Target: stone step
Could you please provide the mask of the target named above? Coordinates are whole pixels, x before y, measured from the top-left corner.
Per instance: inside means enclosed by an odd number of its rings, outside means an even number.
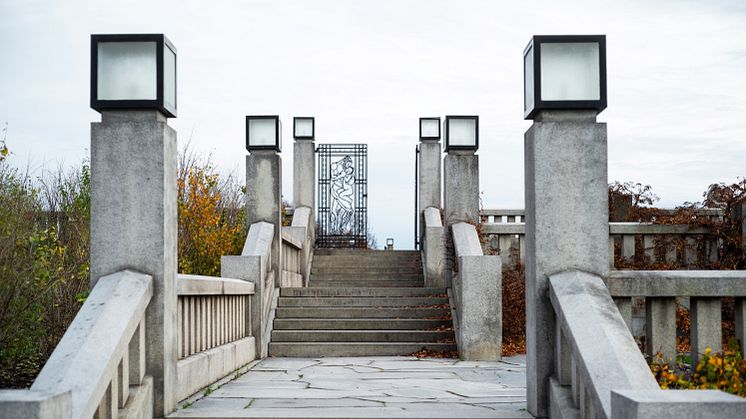
[[[384,257],[409,256],[419,256],[420,252],[416,250],[410,250],[386,251],[376,250],[354,249],[336,249],[318,248],[314,250],[314,256],[361,256]]]
[[[276,318],[273,325],[275,330],[377,330],[381,329],[386,330],[431,330],[440,327],[452,327],[452,320],[421,319],[396,319],[374,318],[364,318],[346,319],[342,318],[332,319],[312,319]]]
[[[394,288],[386,287],[376,287],[362,288],[345,287],[341,288],[280,288],[280,297],[333,297],[338,296],[343,297],[361,296],[365,297],[374,296],[442,296],[446,294],[446,289],[442,288],[430,288],[416,287],[412,288],[398,287]]]
[[[449,343],[454,342],[454,331],[402,330],[273,330],[271,338],[271,342],[387,342],[416,342]]]
[[[385,274],[371,273],[367,274],[345,273],[336,273],[334,274],[312,274],[310,278],[311,281],[317,280],[326,281],[340,281],[351,280],[360,281],[364,280],[369,281],[394,281],[417,280],[424,280],[422,273],[406,275],[396,274]]]
[[[311,279],[310,284],[309,282],[310,287],[331,288],[361,288],[392,287],[390,288],[399,287],[408,288],[423,287],[424,283],[424,280],[403,280],[383,281],[355,280],[336,281],[320,280],[315,280]]]
[[[448,303],[448,298],[428,297],[401,297],[390,296],[386,297],[310,297],[280,297],[278,303],[278,307],[335,307],[339,306],[350,307],[413,307],[428,306]]]
[[[396,307],[375,308],[371,307],[277,307],[276,312],[276,318],[316,319],[337,318],[437,318],[445,316],[450,316],[450,308],[436,308]]]
[[[356,343],[344,342],[317,342],[313,343],[305,342],[269,342],[269,355],[277,357],[338,357],[361,356],[395,356],[412,354],[424,348],[437,351],[456,351],[456,345],[449,343],[428,343],[424,342],[410,343],[375,342]]]
[[[412,272],[422,272],[422,265],[416,262],[412,262],[405,265],[398,263],[386,264],[382,264],[375,266],[367,266],[356,263],[352,263],[347,266],[336,263],[334,264],[314,264],[311,268],[311,273],[320,272],[328,273],[343,272],[356,272],[365,273],[369,271],[392,273],[402,273],[404,274]]]

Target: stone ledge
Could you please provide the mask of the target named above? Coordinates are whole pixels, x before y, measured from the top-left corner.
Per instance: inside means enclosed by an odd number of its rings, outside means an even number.
[[[197,275],[193,275],[177,274],[177,295],[247,295],[254,294],[254,289],[255,285],[253,283],[238,279]]]
[[[649,297],[683,297],[687,296],[708,297],[741,297],[746,296],[746,271],[613,271],[609,273],[606,281],[609,291],[613,297],[630,297],[634,296]]]

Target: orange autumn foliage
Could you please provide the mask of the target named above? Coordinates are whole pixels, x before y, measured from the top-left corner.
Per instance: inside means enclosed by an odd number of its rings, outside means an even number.
[[[220,256],[240,254],[246,234],[245,217],[242,204],[243,194],[240,187],[233,182],[233,178],[229,175],[222,183],[209,158],[201,158],[185,150],[180,154],[178,177],[178,268],[180,273],[220,276]]]

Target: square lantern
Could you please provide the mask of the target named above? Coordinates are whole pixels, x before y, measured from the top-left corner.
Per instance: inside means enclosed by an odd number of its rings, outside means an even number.
[[[177,105],[176,78],[176,47],[162,34],[123,34],[119,35],[91,35],[91,80],[90,93],[91,108],[98,111],[110,109],[156,109],[168,117],[176,117]]]
[[[249,152],[257,150],[270,150],[281,151],[281,125],[279,116],[246,116],[246,147]]]
[[[419,118],[420,126],[419,130],[420,140],[439,140],[441,136],[441,119],[438,117],[429,117],[427,118]]]
[[[293,121],[294,125],[293,130],[293,135],[295,139],[306,139],[313,140],[315,137],[315,121],[314,117],[294,117]]]
[[[479,125],[478,116],[446,116],[444,125],[445,139],[445,151],[454,150],[470,150],[477,151],[479,144]]]
[[[595,110],[599,112],[607,107],[606,77],[606,54],[605,35],[566,35],[564,36],[534,36],[524,51],[524,119],[533,119],[536,113],[542,110]]]

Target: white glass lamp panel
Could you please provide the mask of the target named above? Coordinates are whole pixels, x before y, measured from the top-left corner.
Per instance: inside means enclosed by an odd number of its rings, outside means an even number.
[[[164,102],[167,108],[176,109],[176,55],[171,49],[164,45]]]
[[[534,107],[534,55],[533,46],[531,46],[526,53],[524,60],[524,111],[528,111]]]
[[[448,123],[448,140],[449,146],[476,146],[476,121],[473,119],[450,119]]]
[[[98,46],[98,60],[97,91],[99,100],[157,100],[157,83],[156,42],[100,42]]]
[[[276,121],[273,119],[249,119],[249,146],[276,146]]]
[[[421,120],[421,136],[424,138],[434,138],[439,137],[439,125],[440,125],[438,120],[427,119],[425,120]]]
[[[313,136],[313,120],[309,119],[295,119],[295,135],[298,137],[309,137]]]
[[[599,43],[542,43],[540,48],[541,54],[541,99],[548,101],[585,100],[600,100]]]

